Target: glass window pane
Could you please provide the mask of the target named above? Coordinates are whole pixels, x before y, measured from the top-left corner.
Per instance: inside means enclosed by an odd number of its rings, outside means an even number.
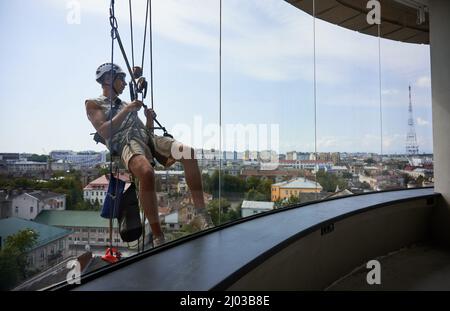
[[[400,42],[381,38],[382,97],[383,109],[383,139],[384,161],[385,168],[384,172],[382,190],[394,188],[407,188],[429,186],[433,186],[433,148],[432,125],[431,95],[430,50],[429,45]],[[384,29],[382,22],[381,27],[382,34]]]
[[[221,223],[271,210],[310,199],[309,186],[316,186],[311,180],[311,170],[299,168],[301,161],[308,160],[314,146],[313,65],[313,46],[312,17],[286,2],[273,0],[267,1],[245,0],[247,1],[223,1],[223,16],[222,119],[223,140],[222,144],[221,189],[220,196],[214,196],[220,200],[221,216],[215,221]]]

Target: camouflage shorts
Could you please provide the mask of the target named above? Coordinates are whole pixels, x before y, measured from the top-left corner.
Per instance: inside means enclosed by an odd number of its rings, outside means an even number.
[[[121,157],[125,167],[129,170],[128,164],[132,157],[136,155],[144,155],[151,162],[155,157],[164,167],[169,167],[176,162],[171,152],[173,144],[180,145],[182,144],[172,138],[163,136],[159,136],[155,135],[153,138],[155,149],[156,155],[153,155],[147,143],[138,138],[132,138],[123,148]]]

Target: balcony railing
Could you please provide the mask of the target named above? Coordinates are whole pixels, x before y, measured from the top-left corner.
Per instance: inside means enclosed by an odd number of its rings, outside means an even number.
[[[430,238],[430,224],[434,207],[439,196],[432,188],[425,188],[364,194],[310,203],[253,216],[168,243],[163,246],[124,260],[116,264],[83,276],[80,285],[59,284],[49,289],[100,290],[195,290],[232,289],[236,290],[323,289],[363,262],[410,244]]]

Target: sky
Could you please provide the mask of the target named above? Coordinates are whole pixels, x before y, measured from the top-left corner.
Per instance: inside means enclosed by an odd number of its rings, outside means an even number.
[[[179,140],[199,148],[219,147],[218,125],[222,124],[222,146],[226,149],[266,149],[264,143],[283,153],[288,151],[404,153],[408,125],[408,85],[412,85],[412,96],[415,126],[420,152],[432,152],[431,95],[429,46],[397,42],[381,39],[381,115],[380,106],[378,38],[351,31],[316,19],[314,35],[312,17],[282,0],[223,0],[222,17],[222,79],[221,98],[219,91],[219,0],[152,0],[154,108],[161,123]],[[94,130],[86,116],[84,100],[101,95],[101,88],[95,81],[95,68],[111,59],[111,41],[108,17],[109,0],[16,0],[0,2],[0,29],[2,41],[0,56],[3,73],[0,77],[0,152],[25,152],[47,154],[53,150],[105,150],[104,146],[95,144],[90,135]],[[146,0],[132,0],[134,35],[135,64],[141,63]],[[128,0],[116,0],[116,13],[120,33],[131,62],[131,50]],[[144,76],[150,77],[150,52],[147,44],[144,60]],[[114,60],[125,69],[125,64],[116,43]],[[256,134],[249,130],[248,142],[238,138],[246,129],[256,129]],[[129,102],[128,89],[120,97]],[[316,81],[316,96],[314,102],[314,81]]]

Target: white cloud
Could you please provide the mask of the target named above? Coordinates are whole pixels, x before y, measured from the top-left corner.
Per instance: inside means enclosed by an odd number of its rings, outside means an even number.
[[[317,140],[317,146],[318,150],[325,149],[332,149],[337,148],[345,142],[342,138],[334,136],[328,136],[326,137],[322,137]]]
[[[223,3],[223,69],[232,72],[248,76],[255,79],[276,81],[297,80],[313,81],[313,20],[311,16],[283,1],[277,0],[228,0]],[[378,38],[360,34],[317,19],[316,30],[317,82],[331,84],[349,84],[360,83],[361,76],[374,76],[378,74]],[[153,13],[154,31],[162,37],[190,46],[202,48],[211,53],[218,54],[219,40],[219,12],[218,1],[198,0],[153,0]],[[383,74],[409,78],[417,69],[427,63],[422,60],[429,58],[428,47],[395,42],[391,40],[382,40],[382,66]],[[80,0],[82,14],[91,13],[107,16],[109,1]],[[128,31],[128,1],[116,1],[116,13],[121,31]],[[133,0],[135,25],[143,27],[145,14],[145,0]],[[64,1],[56,0],[46,0],[61,7],[65,5]],[[422,79],[419,84],[423,85],[426,81]]]
[[[322,136],[318,138],[317,143],[317,152],[329,152],[340,151],[344,150],[350,152],[357,152],[365,150],[366,151],[380,153],[380,137],[376,135],[368,134],[357,136]]]
[[[426,135],[427,136],[423,136],[419,134],[417,137],[417,141],[419,146],[419,151],[420,153],[425,152],[433,152],[433,141],[432,136]]]
[[[417,124],[420,126],[425,126],[429,125],[429,122],[427,120],[423,119],[420,117],[419,116],[416,120]]]
[[[369,134],[362,134],[364,135],[352,136],[325,136],[318,138],[317,145],[318,152],[328,152],[341,151],[354,152],[365,151],[379,153],[381,152],[381,141],[379,135]],[[395,133],[383,133],[383,138],[382,142],[383,146],[383,154],[403,152],[405,143],[406,135]],[[419,141],[419,135],[418,138],[419,145],[428,150],[429,148],[429,142]]]
[[[419,78],[418,78],[415,84],[417,86],[423,88],[430,88],[431,86],[431,78],[428,76],[423,76]]]
[[[405,110],[408,109],[409,97],[407,85],[405,84],[404,88],[398,91],[398,93],[393,93],[389,95],[382,95],[382,102],[383,108],[404,107]],[[421,107],[431,108],[431,97],[428,91],[414,89],[412,95],[412,99],[413,109]]]
[[[383,137],[383,146],[384,152],[393,152],[391,151],[402,149],[404,144],[405,136],[406,135],[396,134],[384,134]]]
[[[395,89],[383,89],[382,91],[382,95],[384,96],[397,95],[399,92],[399,90]]]

